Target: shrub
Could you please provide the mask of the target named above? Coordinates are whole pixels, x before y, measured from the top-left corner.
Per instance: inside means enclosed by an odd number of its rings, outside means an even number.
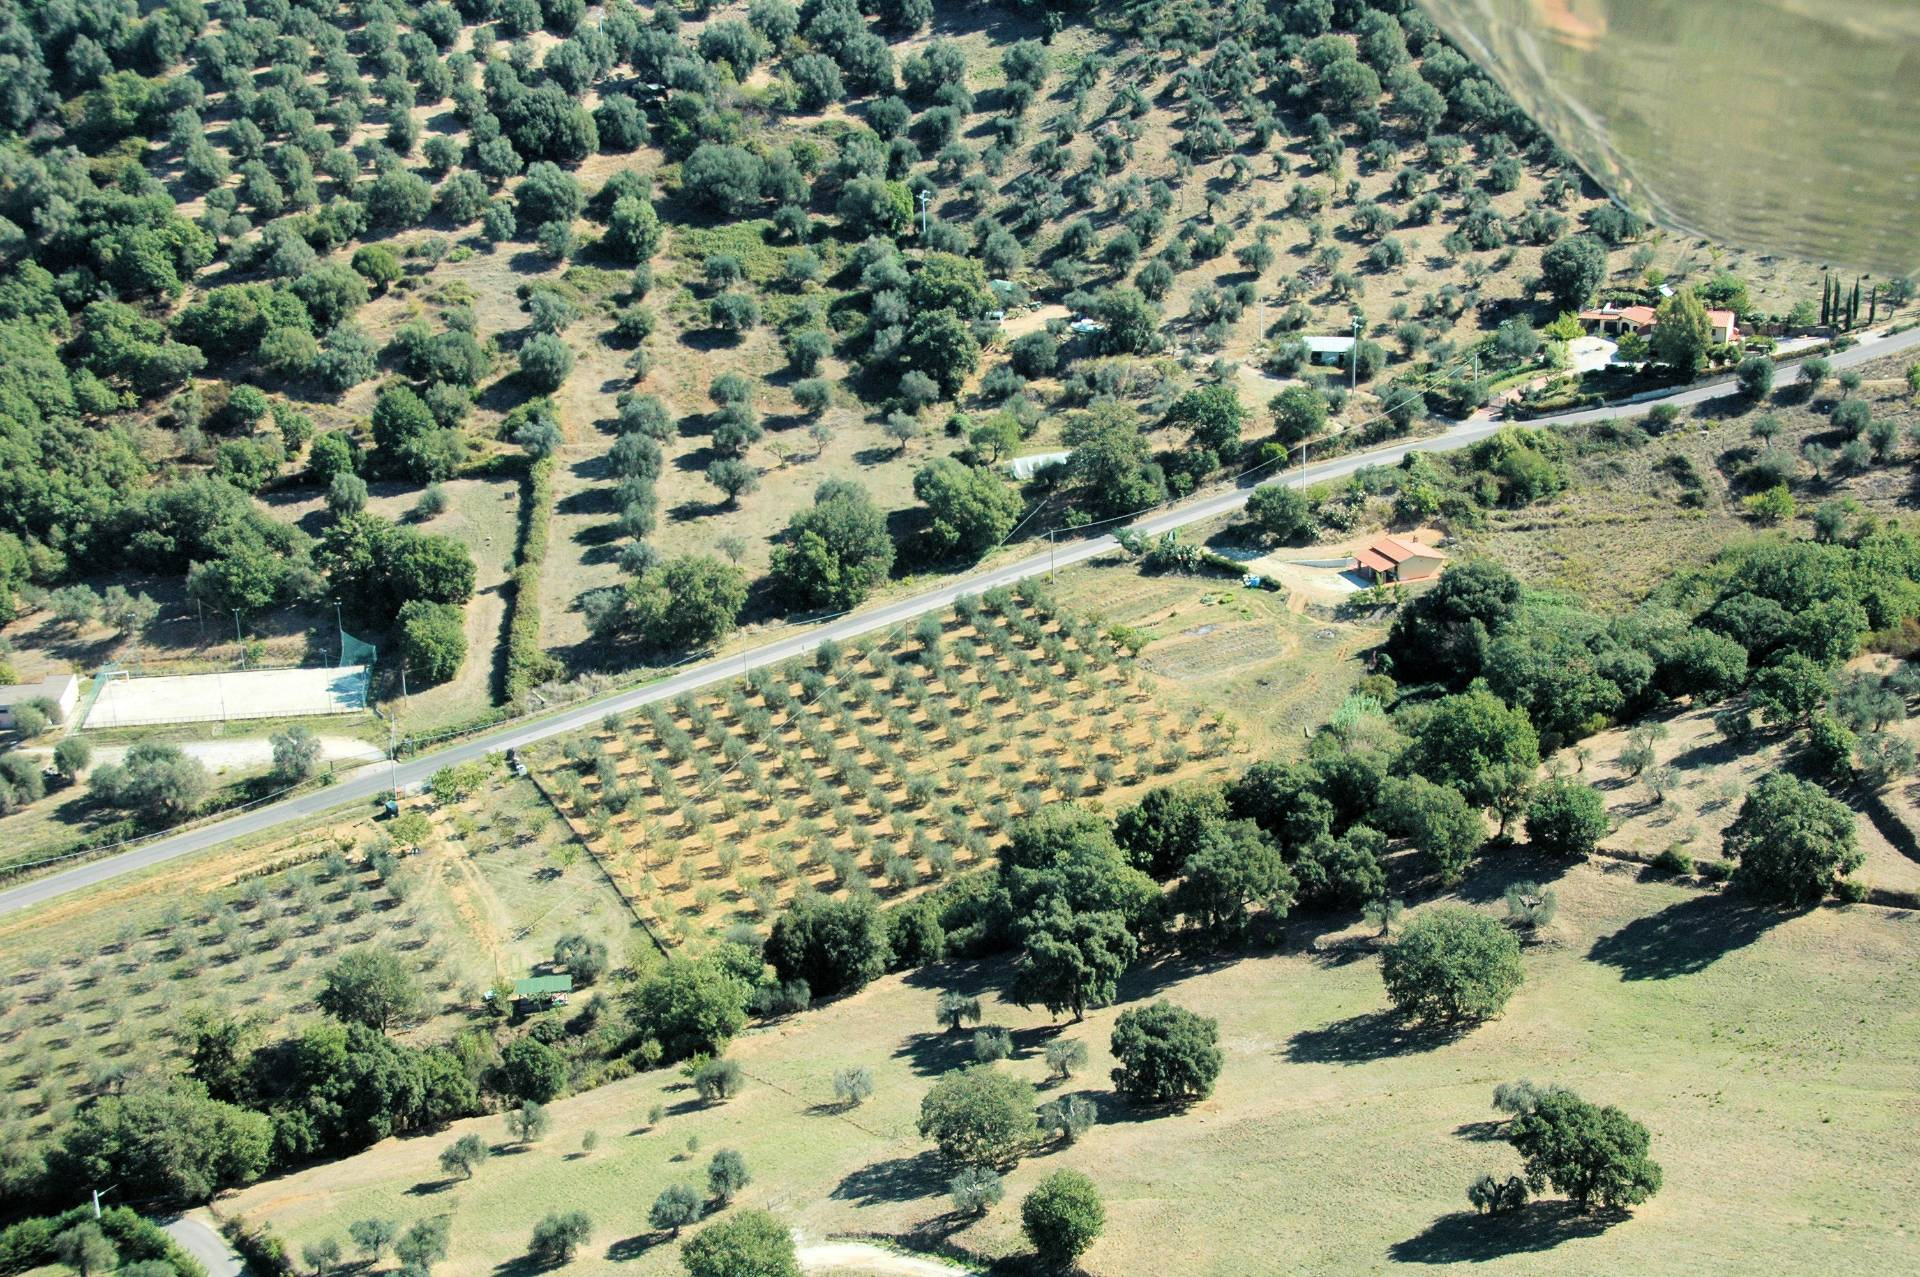
[[[708,1184],[711,1195],[723,1205],[730,1204],[742,1189],[752,1182],[744,1158],[737,1150],[721,1149],[716,1152],[710,1162],[708,1172]]]
[[[1044,1057],[1051,1077],[1063,1080],[1072,1076],[1075,1069],[1084,1067],[1088,1057],[1085,1041],[1077,1039],[1056,1039],[1046,1047]]]
[[[1724,835],[1725,851],[1739,863],[1732,876],[1736,886],[1761,900],[1785,906],[1812,904],[1833,889],[1836,882],[1863,863],[1851,812],[1812,783],[1776,771],[1764,777],[1743,803],[1739,813]]]
[[[1382,973],[1390,1000],[1401,1013],[1426,1022],[1450,1024],[1482,1020],[1499,1012],[1522,980],[1518,942],[1511,932],[1483,914],[1465,907],[1445,906],[1426,911],[1405,928],[1383,951]]]
[[[1009,1030],[1001,1027],[983,1027],[975,1031],[972,1041],[973,1058],[979,1063],[990,1063],[1009,1058],[1014,1050]]]
[[[534,1263],[546,1266],[557,1266],[570,1262],[578,1248],[586,1243],[591,1235],[591,1222],[585,1212],[575,1211],[548,1213],[534,1228],[527,1254]]]
[[[965,1167],[949,1180],[949,1194],[956,1212],[963,1215],[979,1216],[1003,1199],[1004,1185],[999,1173],[985,1167]]]
[[[885,924],[873,899],[833,900],[816,896],[796,901],[775,921],[763,954],[782,980],[805,979],[816,997],[857,991],[886,971],[889,958]]]
[[[694,1071],[693,1080],[696,1090],[704,1102],[713,1103],[730,1099],[738,1094],[744,1083],[744,1072],[737,1062],[727,1059],[705,1061]]]
[[[1662,1168],[1647,1155],[1650,1141],[1646,1128],[1613,1106],[1597,1106],[1565,1090],[1543,1094],[1530,1112],[1515,1118],[1508,1128],[1507,1139],[1526,1161],[1526,1180],[1536,1191],[1549,1183],[1585,1211],[1597,1205],[1612,1210],[1642,1203],[1662,1186]]]
[[[837,1102],[847,1107],[856,1107],[874,1094],[874,1082],[871,1070],[863,1066],[838,1069],[833,1076],[833,1088]]]
[[[983,1064],[945,1074],[923,1098],[918,1127],[921,1135],[934,1141],[943,1154],[954,1162],[990,1167],[1010,1161],[1032,1138],[1035,1128],[1033,1087],[1028,1082]]]
[[[1676,848],[1667,848],[1654,857],[1650,863],[1652,868],[1666,874],[1678,876],[1691,876],[1695,869],[1694,861],[1690,856]]]
[[[1526,826],[1529,840],[1535,849],[1547,855],[1583,858],[1591,854],[1608,831],[1609,823],[1602,797],[1592,786],[1567,779],[1556,779],[1535,787],[1528,800]]]
[[[1217,1022],[1161,1000],[1150,1006],[1123,1011],[1116,1019],[1110,1045],[1118,1064],[1110,1074],[1117,1090],[1132,1101],[1148,1104],[1179,1103],[1210,1095],[1222,1064]]]
[[[682,1242],[681,1257],[689,1277],[802,1277],[791,1232],[783,1223],[765,1210],[747,1210],[705,1229]]]
[[[1104,1208],[1098,1191],[1091,1179],[1079,1171],[1061,1170],[1048,1175],[1022,1202],[1022,1227],[1042,1262],[1061,1268],[1075,1261],[1099,1235],[1105,1224]]]
[[[1529,881],[1512,884],[1504,895],[1510,923],[1533,931],[1549,923],[1557,911],[1557,894],[1550,889],[1541,887],[1538,883]]]
[[[689,1184],[673,1184],[662,1190],[649,1209],[648,1222],[653,1228],[669,1230],[676,1237],[683,1226],[698,1221],[705,1206],[697,1188]]]

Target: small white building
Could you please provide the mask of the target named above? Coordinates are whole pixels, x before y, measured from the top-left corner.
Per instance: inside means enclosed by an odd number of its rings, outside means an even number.
[[[1310,364],[1341,367],[1351,355],[1356,343],[1356,338],[1350,336],[1307,336],[1303,340],[1308,352]]]
[[[0,686],[0,728],[11,728],[14,723],[14,709],[18,706],[43,700],[51,704],[55,712],[49,716],[56,721],[64,721],[78,702],[80,681],[74,674],[49,675],[38,683],[7,686]]]

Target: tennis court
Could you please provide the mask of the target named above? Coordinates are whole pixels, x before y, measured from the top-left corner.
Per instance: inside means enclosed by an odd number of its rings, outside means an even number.
[[[353,713],[366,709],[368,666],[354,666],[244,671],[196,675],[106,678],[83,724],[91,729],[186,722],[292,717]]]

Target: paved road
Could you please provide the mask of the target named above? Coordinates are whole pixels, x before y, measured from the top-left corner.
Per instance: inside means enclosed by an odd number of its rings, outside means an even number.
[[[810,652],[824,641],[849,639],[910,621],[923,613],[948,608],[958,596],[1010,584],[1101,555],[1116,546],[1111,534],[1074,542],[958,578],[943,585],[834,620],[743,653],[701,661],[657,682],[583,703],[533,720],[510,724],[396,766],[371,766],[328,788],[264,806],[0,891],[0,916],[35,906],[65,894],[349,804],[366,804],[385,789],[424,781],[440,768],[582,729],[610,714],[620,714]],[[1488,418],[1462,422],[1441,433],[1258,478],[1302,486],[1347,476],[1365,465],[1394,464],[1412,452],[1458,450],[1496,433],[1505,423]],[[1255,481],[1251,480],[1136,521],[1134,528],[1154,534],[1236,511],[1246,503]],[[1731,379],[1694,387],[1654,401],[1589,409],[1536,420],[1532,425],[1574,425],[1643,415],[1657,402],[1690,405],[1737,393]],[[1920,328],[1867,342],[1829,358],[1837,370],[1920,345]],[[1798,362],[1779,367],[1775,386],[1792,385],[1799,377]]]
[[[164,1231],[207,1271],[208,1277],[241,1277],[245,1270],[241,1258],[218,1232],[205,1212],[197,1211],[174,1218],[162,1226]]]

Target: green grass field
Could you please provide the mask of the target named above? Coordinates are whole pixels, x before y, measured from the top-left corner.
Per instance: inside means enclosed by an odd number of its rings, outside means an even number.
[[[644,1224],[653,1195],[674,1180],[701,1180],[713,1149],[740,1148],[755,1178],[741,1201],[772,1209],[809,1239],[853,1232],[951,1244],[990,1258],[1019,1252],[1017,1197],[1056,1166],[1084,1168],[1106,1193],[1109,1227],[1084,1260],[1090,1274],[1417,1271],[1452,1263],[1491,1273],[1621,1274],[1900,1272],[1920,1263],[1920,1241],[1906,1225],[1920,1152],[1910,1101],[1920,1074],[1920,939],[1912,917],[1863,906],[1782,917],[1596,864],[1560,877],[1561,916],[1526,956],[1527,981],[1502,1018],[1454,1041],[1406,1038],[1388,1021],[1376,960],[1358,932],[1318,936],[1296,925],[1285,948],[1205,967],[1178,962],[1136,970],[1123,991],[1128,1002],[1162,996],[1220,1019],[1226,1065],[1215,1097],[1181,1114],[1145,1115],[1118,1106],[1105,1079],[1110,1009],[1058,1030],[1088,1041],[1090,1067],[1051,1094],[1087,1090],[1100,1102],[1104,1121],[1077,1145],[1028,1157],[1010,1179],[1007,1202],[975,1224],[946,1215],[945,1168],[912,1130],[919,1100],[934,1078],[966,1055],[963,1037],[938,1031],[932,1011],[942,986],[987,992],[989,1020],[1013,1028],[1019,1051],[1005,1067],[1039,1082],[1049,1022],[994,999],[1004,966],[952,966],[884,980],[859,995],[750,1035],[732,1049],[752,1080],[735,1101],[702,1108],[675,1072],[648,1073],[554,1105],[555,1129],[541,1144],[494,1159],[469,1183],[444,1185],[437,1151],[467,1129],[504,1143],[504,1121],[488,1117],[254,1187],[220,1205],[276,1228],[296,1247],[366,1216],[452,1215],[453,1252],[443,1277],[473,1277],[512,1264],[544,1212],[579,1207],[594,1218],[594,1238],[570,1272],[677,1273],[673,1248]],[[1476,1173],[1518,1169],[1513,1151],[1490,1135],[1492,1085],[1523,1076],[1560,1082],[1644,1120],[1666,1177],[1664,1190],[1627,1220],[1580,1219],[1550,1199],[1514,1221],[1470,1216],[1462,1190]],[[850,1113],[831,1107],[831,1073],[853,1063],[875,1071],[876,1097]],[[1495,864],[1463,888],[1469,901],[1489,905],[1519,866]],[[598,1133],[597,1150],[579,1153],[585,1131]]]

